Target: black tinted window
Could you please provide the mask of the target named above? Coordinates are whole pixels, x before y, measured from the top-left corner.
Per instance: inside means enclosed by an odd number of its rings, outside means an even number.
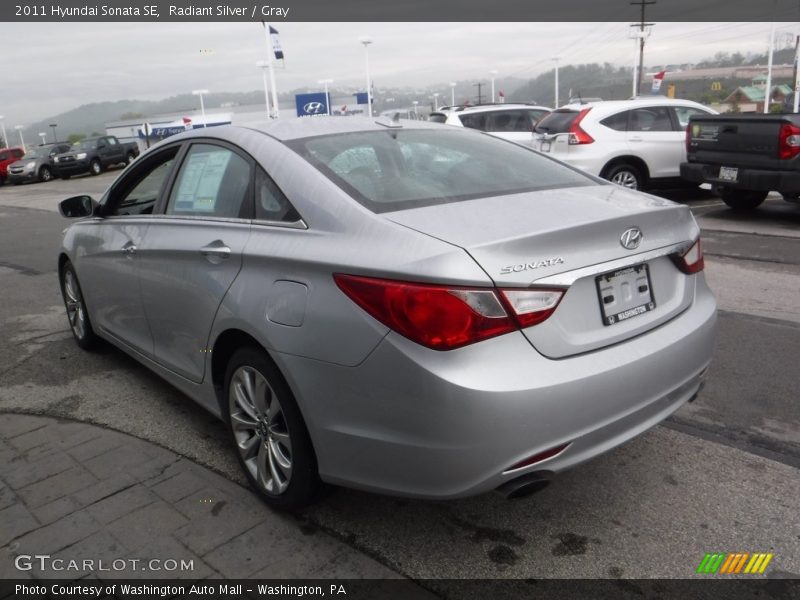
[[[532,124],[529,118],[527,111],[521,110],[504,110],[488,113],[486,130],[490,132],[532,132]]]
[[[556,110],[541,119],[537,124],[535,130],[538,133],[565,133],[569,131],[572,124],[578,115],[578,111],[572,110]]]
[[[522,147],[491,136],[483,136],[463,131],[417,130],[363,132],[307,138],[292,141],[288,145],[316,167],[358,202],[376,213],[484,197],[510,194],[536,190],[593,184],[592,180],[576,171]]]
[[[623,132],[627,130],[629,111],[623,111],[623,112],[612,115],[600,121],[601,124],[613,130]]]
[[[167,214],[180,215],[234,218],[242,215],[243,211],[248,212],[245,202],[250,188],[251,172],[250,163],[239,155],[224,147],[207,144],[195,144],[190,149],[182,163],[170,196],[166,211]]]
[[[487,113],[477,113],[475,114],[459,115],[459,118],[464,126],[473,129],[477,129],[482,131],[486,131],[486,123]]]
[[[261,220],[292,223],[300,220],[300,216],[283,193],[272,180],[266,174],[263,170],[259,168],[256,173],[256,219]]]
[[[429,117],[429,121],[439,123],[445,123],[447,116],[441,113],[431,113]]]

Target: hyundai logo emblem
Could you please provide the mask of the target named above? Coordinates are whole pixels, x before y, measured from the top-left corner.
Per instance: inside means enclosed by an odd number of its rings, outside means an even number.
[[[309,114],[317,114],[321,113],[325,111],[325,105],[321,102],[315,101],[313,102],[309,102],[304,105],[303,109],[304,113]]]
[[[626,230],[620,237],[620,243],[625,249],[632,250],[637,249],[642,240],[643,236],[642,232],[637,226]]]

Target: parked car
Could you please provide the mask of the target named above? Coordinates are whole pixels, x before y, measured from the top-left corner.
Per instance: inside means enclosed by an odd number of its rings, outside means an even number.
[[[11,147],[0,149],[0,185],[3,185],[7,179],[8,175],[8,166],[20,159],[26,154],[23,148],[15,147]]]
[[[558,109],[542,119],[536,126],[534,148],[595,175],[632,189],[644,189],[685,184],[680,178],[680,163],[685,160],[685,130],[691,116],[717,114],[712,110],[695,102],[658,97],[642,97],[623,101],[606,101],[584,104],[572,104]]]
[[[710,183],[729,207],[740,210],[753,210],[764,201],[770,190],[780,192],[786,200],[796,202],[800,196],[800,114],[769,114],[727,115],[715,116],[693,116],[686,132],[687,160],[680,165],[682,178],[697,184]]]
[[[489,104],[485,105],[450,107],[431,113],[429,120],[434,122],[480,130],[505,139],[529,145],[532,143],[533,129],[537,121],[550,113],[551,109],[547,107],[524,104]]]
[[[56,155],[69,150],[71,144],[65,143],[59,144],[49,144],[37,146],[29,149],[28,153],[21,159],[8,166],[8,181],[13,184],[18,184],[33,181],[39,181],[44,182],[49,181],[58,174],[54,161]]]
[[[62,179],[67,179],[76,174],[88,173],[92,175],[98,175],[110,166],[117,164],[131,164],[139,154],[138,145],[134,142],[122,143],[114,136],[102,136],[98,137],[87,138],[75,143],[69,150],[56,156],[54,160]]]
[[[79,346],[89,349],[101,339],[116,345],[228,423],[230,437],[245,474],[269,504],[280,508],[302,505],[317,497],[323,482],[405,496],[452,499],[497,489],[510,497],[543,488],[553,475],[625,442],[662,420],[698,393],[711,358],[716,320],[715,300],[705,282],[698,227],[688,207],[605,183],[523,146],[461,127],[355,118],[279,120],[260,129],[226,126],[181,133],[155,146],[128,168],[98,201],[80,195],[60,202],[62,215],[81,218],[65,230],[57,269],[72,333]]]

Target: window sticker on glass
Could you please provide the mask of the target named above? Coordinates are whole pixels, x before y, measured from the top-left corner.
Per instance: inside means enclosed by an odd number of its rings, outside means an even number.
[[[217,149],[203,152],[193,152],[187,157],[187,161],[182,170],[175,206],[178,211],[209,212],[214,211],[221,183],[232,154],[227,149]]]

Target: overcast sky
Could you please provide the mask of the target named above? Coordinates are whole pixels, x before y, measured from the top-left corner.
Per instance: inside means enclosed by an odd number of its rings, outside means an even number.
[[[159,99],[204,87],[214,92],[261,90],[261,75],[254,62],[265,58],[265,40],[261,23],[5,23],[0,23],[0,35],[5,51],[0,72],[0,115],[4,115],[6,127],[32,122],[92,102],[126,99]],[[371,36],[370,69],[377,86],[418,86],[484,77],[495,68],[499,76],[532,77],[553,67],[552,57],[559,56],[561,65],[604,61],[627,66],[634,62],[634,41],[628,38],[629,21],[594,23],[276,23],[286,58],[285,69],[276,70],[278,90],[317,86],[317,79],[331,78],[341,85],[357,85],[364,80],[364,50],[357,40],[362,34]],[[711,57],[717,52],[765,53],[768,46],[770,23],[658,23],[646,45],[645,64],[683,63]],[[800,28],[800,23],[777,23],[777,41],[784,46]]]

